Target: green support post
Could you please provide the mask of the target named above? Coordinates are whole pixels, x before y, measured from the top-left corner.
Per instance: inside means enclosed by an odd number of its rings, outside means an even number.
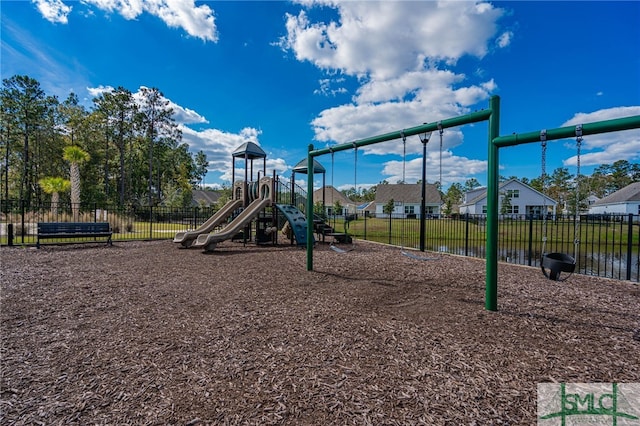
[[[314,165],[312,151],[313,153],[314,148],[313,144],[309,144],[308,149],[307,166],[308,164],[307,173],[307,210],[306,214],[307,220],[307,271],[313,271],[313,192],[314,170]]]
[[[487,194],[487,223],[486,246],[486,270],[485,309],[491,311],[497,311],[497,278],[498,256],[498,207],[499,167],[499,148],[492,142],[499,134],[500,98],[496,96],[490,99],[490,109],[492,113],[489,120],[488,163]]]

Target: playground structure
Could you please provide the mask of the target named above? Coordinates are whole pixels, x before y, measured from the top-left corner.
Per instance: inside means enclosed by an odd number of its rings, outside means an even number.
[[[306,217],[296,206],[296,188],[293,179],[290,188],[282,183],[274,173],[273,177],[264,176],[266,164],[266,154],[259,146],[251,142],[247,142],[236,149],[232,154],[234,170],[232,186],[232,199],[201,225],[193,230],[177,232],[173,240],[184,248],[199,248],[206,252],[214,251],[217,244],[223,241],[240,237],[245,243],[253,239],[260,244],[277,242],[277,231],[283,222],[288,222],[291,235],[299,246],[305,246],[307,235]],[[245,180],[235,181],[235,158],[245,158]],[[253,160],[263,158],[263,176],[259,171],[257,180],[253,180]],[[283,194],[287,198],[278,202],[279,194]]]
[[[499,137],[500,98],[494,95],[489,102],[489,108],[461,116],[413,127],[334,146],[330,148],[316,150],[312,143],[308,147],[307,164],[313,164],[315,157],[342,151],[348,150],[415,135],[425,134],[420,138],[425,148],[428,141],[427,135],[434,131],[488,120],[488,156],[486,266],[485,299],[485,310],[497,311],[498,221],[499,189],[499,148],[542,141],[542,130]],[[553,129],[544,130],[544,139],[548,141],[573,137],[578,135],[582,136],[640,128],[640,115]],[[313,270],[313,244],[307,238],[307,271]],[[561,257],[552,258],[554,268],[560,268],[550,273],[556,277],[565,266]],[[313,192],[313,166],[308,172],[308,193]],[[312,200],[307,200],[307,219],[311,220]],[[312,229],[307,229],[308,237],[312,237]],[[425,239],[422,226],[420,240]],[[552,264],[548,260],[546,266],[550,268]],[[421,218],[424,214],[424,207],[421,212]]]

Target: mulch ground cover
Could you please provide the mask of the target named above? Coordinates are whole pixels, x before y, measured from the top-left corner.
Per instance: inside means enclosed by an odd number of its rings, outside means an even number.
[[[115,243],[113,247],[95,244],[1,249],[1,325],[0,423],[16,425],[55,424],[218,425],[230,424],[351,425],[486,425],[528,425],[536,423],[536,384],[543,382],[640,382],[640,287],[633,283],[576,275],[561,283],[546,280],[538,269],[505,264],[499,266],[499,312],[484,311],[485,264],[482,260],[444,255],[425,262],[401,255],[399,249],[358,241],[355,250],[341,255],[320,244],[314,251],[314,272],[306,271],[306,251],[292,245],[259,246],[222,242],[211,255],[179,247],[168,241],[150,242]]]

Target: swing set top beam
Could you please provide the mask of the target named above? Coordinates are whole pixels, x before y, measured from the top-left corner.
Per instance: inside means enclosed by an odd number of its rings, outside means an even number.
[[[309,150],[308,154],[310,158],[332,153],[362,147],[388,141],[421,134],[438,130],[441,128],[449,128],[488,120],[491,114],[491,110],[481,110],[463,116],[447,119],[437,122],[429,123],[405,129],[354,141],[354,142],[339,144],[329,148],[318,149],[314,149],[313,145],[309,145]]]
[[[626,117],[590,123],[586,123],[582,125],[582,136],[595,134],[613,132],[640,128],[640,115]],[[541,131],[524,133],[495,137],[492,142],[498,148],[541,141]],[[576,126],[568,126],[559,128],[546,130],[546,140],[555,140],[576,137]]]

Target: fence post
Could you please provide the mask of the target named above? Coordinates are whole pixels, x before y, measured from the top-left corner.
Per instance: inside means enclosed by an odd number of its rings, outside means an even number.
[[[532,266],[532,250],[533,230],[533,215],[530,215],[529,220],[529,228],[528,255],[528,266]]]
[[[152,238],[153,220],[153,216],[152,211],[153,209],[151,203],[149,206],[149,237],[150,241]]]
[[[468,256],[469,238],[469,213],[465,213],[465,252],[464,250],[465,256]]]
[[[364,232],[363,239],[366,240],[367,240],[367,215],[365,211],[364,214],[364,229],[363,234]]]
[[[23,245],[25,241],[25,205],[24,200],[20,200],[21,218],[21,241]]]
[[[392,215],[393,214],[389,213],[389,238],[388,242],[390,246],[391,245],[392,239]]]
[[[627,251],[626,274],[626,280],[631,280],[632,260],[632,251],[633,229],[633,214],[629,212],[628,219],[627,245]]]
[[[8,242],[8,246],[11,247],[15,244],[13,242],[14,238],[14,234],[13,223],[8,223],[7,226]]]
[[[193,209],[193,214],[192,216],[193,220],[191,228],[194,229],[198,228],[197,227],[198,219],[198,214],[199,210],[197,205]]]

